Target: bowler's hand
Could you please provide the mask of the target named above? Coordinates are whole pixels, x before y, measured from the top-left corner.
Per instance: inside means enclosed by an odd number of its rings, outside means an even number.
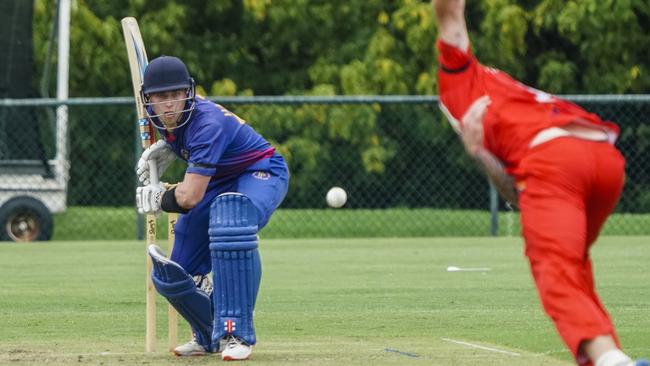
[[[462,125],[462,133],[461,137],[466,151],[471,157],[475,157],[478,151],[483,145],[484,132],[483,127],[483,122],[487,109],[491,102],[489,96],[485,95],[475,100],[461,119]]]
[[[139,214],[153,214],[157,216],[162,212],[161,207],[162,196],[166,190],[162,182],[157,184],[152,184],[137,188],[136,193],[136,203]]]

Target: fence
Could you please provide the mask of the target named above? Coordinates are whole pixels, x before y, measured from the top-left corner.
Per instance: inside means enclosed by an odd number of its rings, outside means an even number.
[[[486,181],[463,152],[461,144],[438,109],[436,98],[427,96],[370,96],[366,97],[250,97],[218,98],[218,102],[244,119],[273,143],[289,162],[292,178],[287,198],[264,232],[265,237],[427,236],[518,235],[518,215],[496,200]],[[0,222],[7,228],[7,200],[17,195],[38,197],[54,215],[53,238],[83,240],[110,239],[134,239],[142,234],[133,203],[136,183],[133,167],[140,154],[132,98],[80,98],[59,102],[52,100],[0,100]],[[605,229],[606,233],[646,235],[650,233],[648,222],[650,207],[650,127],[646,120],[650,114],[650,96],[566,96],[591,111],[621,124],[622,132],[618,145],[628,161],[626,188],[616,213]],[[342,186],[349,198],[345,208],[336,210],[327,208],[324,197],[331,186]],[[184,165],[178,161],[162,176],[165,182],[182,180]],[[16,230],[34,224],[27,220],[13,220]],[[61,142],[67,131],[68,144]]]

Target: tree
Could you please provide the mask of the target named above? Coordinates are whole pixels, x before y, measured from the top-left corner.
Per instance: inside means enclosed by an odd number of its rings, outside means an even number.
[[[225,86],[227,93],[269,95],[316,93],[325,90],[340,94],[435,94],[435,52],[433,46],[436,32],[428,0],[341,0],[319,1],[297,0],[189,0],[182,2],[155,0],[75,0],[73,4],[71,38],[71,96],[101,96],[130,95],[128,83],[115,83],[128,77],[119,19],[128,15],[138,17],[150,57],[165,54],[177,55],[186,61],[202,90],[209,94],[219,95]],[[641,93],[650,91],[650,3],[643,0],[526,0],[467,0],[467,14],[472,40],[482,61],[500,68],[527,82],[555,93]],[[36,73],[42,72],[50,26],[53,20],[55,0],[35,0],[34,30]]]
[[[434,43],[437,33],[429,0],[186,0],[182,2],[161,0],[73,0],[71,23],[70,96],[128,96],[132,94],[127,60],[119,20],[130,15],[138,18],[150,59],[162,54],[179,56],[186,62],[203,95],[311,95],[436,94],[437,63]],[[467,0],[467,19],[473,46],[481,62],[498,67],[531,85],[555,93],[650,93],[650,3],[646,0]],[[254,127],[264,133],[288,159],[293,175],[292,195],[314,196],[314,182],[329,181],[336,154],[344,154],[357,163],[347,167],[349,178],[360,186],[371,185],[380,191],[389,189],[381,179],[386,167],[410,170],[403,161],[418,161],[418,152],[405,152],[399,144],[406,135],[421,152],[443,144],[452,134],[447,125],[429,124],[428,111],[372,105],[355,106],[278,106],[266,109],[258,106],[232,105],[233,111],[248,119]],[[105,133],[88,132],[83,127],[74,131],[73,158],[100,162],[106,155],[94,148],[92,157],[87,148],[105,136],[112,166],[128,166],[133,159],[122,152],[132,150],[133,115],[125,115],[123,110],[101,110],[101,114],[72,116],[71,126],[107,125],[129,127]],[[43,72],[49,34],[54,15],[55,0],[34,0],[34,44],[36,76]],[[450,159],[437,174],[444,174],[465,163]],[[73,177],[89,176],[83,172],[73,163]],[[114,196],[130,197],[130,185]],[[413,191],[419,189],[406,180],[398,182]],[[93,179],[110,181],[113,177],[110,172]],[[646,129],[640,129],[630,136],[646,136]],[[632,146],[636,140],[626,140]]]

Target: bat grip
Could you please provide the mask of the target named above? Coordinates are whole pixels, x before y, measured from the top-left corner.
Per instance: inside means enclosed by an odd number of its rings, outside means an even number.
[[[153,186],[159,183],[158,167],[157,166],[156,162],[152,160],[149,161],[149,166],[150,182]]]

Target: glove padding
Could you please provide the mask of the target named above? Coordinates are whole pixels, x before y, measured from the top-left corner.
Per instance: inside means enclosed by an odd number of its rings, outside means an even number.
[[[152,184],[136,188],[136,202],[138,213],[143,214],[153,214],[157,216],[161,214],[162,211],[161,206],[162,196],[166,190],[162,182],[157,184]]]
[[[136,173],[140,182],[142,182],[145,186],[151,183],[149,167],[149,162],[154,161],[158,168],[158,180],[171,163],[176,159],[176,157],[170,146],[163,140],[159,140],[154,144],[152,145],[143,152],[137,164]]]

